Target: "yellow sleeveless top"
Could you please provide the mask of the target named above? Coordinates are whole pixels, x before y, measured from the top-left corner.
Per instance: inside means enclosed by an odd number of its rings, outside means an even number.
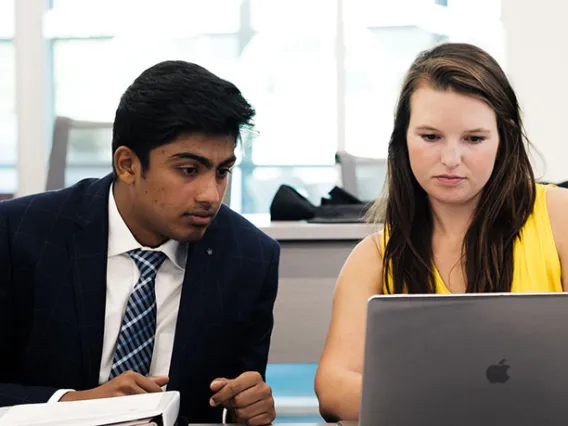
[[[518,293],[527,292],[531,293],[562,292],[563,288],[561,280],[561,265],[553,235],[548,213],[546,192],[549,186],[537,183],[536,188],[535,206],[532,213],[521,230],[520,237],[516,240],[514,248],[514,271],[511,292]],[[450,292],[444,283],[438,271],[434,268],[435,277],[436,293],[441,294],[449,294]],[[386,283],[383,287],[383,293],[387,292]]]

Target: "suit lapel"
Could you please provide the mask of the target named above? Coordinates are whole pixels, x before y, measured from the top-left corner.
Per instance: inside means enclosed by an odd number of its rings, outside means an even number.
[[[202,357],[207,357],[206,353],[199,348],[199,342],[205,340],[204,332],[211,310],[215,311],[210,294],[214,289],[214,283],[219,282],[220,269],[218,263],[222,250],[218,240],[217,218],[211,225],[202,240],[189,246],[186,268],[176,326],[176,330],[170,370],[170,380],[169,389],[178,389],[183,371],[199,371],[204,366]]]
[[[108,176],[96,181],[86,190],[81,211],[77,219],[77,230],[72,236],[70,242],[71,261],[73,270],[75,298],[78,318],[85,375],[85,388],[97,387],[102,352],[104,329],[106,294],[107,249],[108,245],[108,193],[112,179]]]

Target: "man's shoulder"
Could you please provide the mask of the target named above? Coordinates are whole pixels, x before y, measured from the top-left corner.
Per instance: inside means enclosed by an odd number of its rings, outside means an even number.
[[[279,251],[279,243],[240,214],[223,205],[219,211],[216,219],[217,225],[223,233],[223,238],[228,237],[228,239],[235,239],[242,243],[247,241],[256,243],[264,248],[269,247]]]
[[[0,202],[0,214],[5,220],[8,219],[12,224],[25,222],[46,223],[54,218],[72,221],[76,220],[86,197],[90,196],[93,189],[103,179],[84,179],[72,186],[62,189],[49,191],[6,200]]]

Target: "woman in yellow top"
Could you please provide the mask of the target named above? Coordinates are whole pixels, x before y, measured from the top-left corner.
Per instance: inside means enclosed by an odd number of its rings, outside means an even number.
[[[536,184],[529,160],[517,98],[503,71],[492,57],[480,49],[466,44],[443,44],[419,55],[407,74],[396,109],[394,127],[388,149],[388,195],[384,203],[376,203],[374,220],[384,223],[385,234],[369,236],[355,248],[342,269],[335,292],[330,330],[316,376],[315,387],[322,415],[327,419],[357,419],[359,414],[362,380],[366,307],[369,297],[381,293],[548,292],[560,292],[568,288],[568,189]]]

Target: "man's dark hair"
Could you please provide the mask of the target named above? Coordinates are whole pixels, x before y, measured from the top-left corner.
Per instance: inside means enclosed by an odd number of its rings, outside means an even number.
[[[146,70],[131,84],[121,98],[114,118],[112,147],[113,155],[119,146],[130,147],[139,158],[144,171],[149,167],[149,152],[158,147],[172,142],[183,134],[200,133],[215,136],[232,135],[238,143],[242,127],[252,127],[252,120],[255,114],[253,107],[245,100],[240,91],[234,84],[220,78],[201,66],[183,61],[166,61],[157,64]]]

